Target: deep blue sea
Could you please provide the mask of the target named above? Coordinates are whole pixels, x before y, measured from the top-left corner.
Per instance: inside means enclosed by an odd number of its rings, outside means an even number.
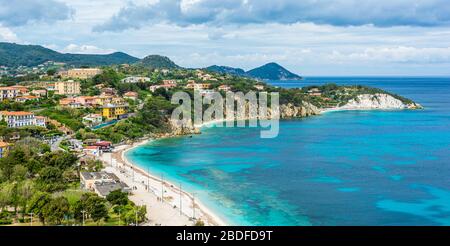
[[[350,77],[314,77],[299,81],[270,81],[273,85],[285,87],[298,87],[331,82],[350,85],[359,84],[382,88],[412,99],[424,106],[426,110],[410,111],[355,111],[327,113],[321,116],[280,122],[280,135],[274,139],[260,139],[260,128],[203,128],[203,134],[195,136],[158,140],[128,152],[128,158],[141,167],[148,168],[156,175],[163,175],[174,183],[182,183],[186,190],[197,193],[203,203],[208,206],[230,224],[239,225],[450,225],[450,78],[404,78],[370,77],[366,78]]]

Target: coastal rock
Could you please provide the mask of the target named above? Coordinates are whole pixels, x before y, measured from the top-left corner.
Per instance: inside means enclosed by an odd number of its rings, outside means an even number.
[[[414,103],[407,104],[396,98],[390,95],[386,94],[363,94],[358,96],[354,99],[350,100],[347,104],[338,108],[338,109],[343,110],[362,110],[383,109],[387,110],[392,109],[421,109],[422,107],[421,105]]]
[[[290,103],[288,104],[284,104],[280,106],[280,112],[281,118],[292,118],[305,117],[314,115],[318,115],[320,114],[320,110],[315,106],[309,103],[305,102],[304,102],[302,106],[296,106]]]
[[[192,123],[192,121],[189,121],[187,125],[188,126],[181,126],[177,125],[174,121],[170,120],[169,119],[171,127],[172,128],[171,135],[175,136],[186,135],[196,134],[200,134],[200,129],[196,128]]]

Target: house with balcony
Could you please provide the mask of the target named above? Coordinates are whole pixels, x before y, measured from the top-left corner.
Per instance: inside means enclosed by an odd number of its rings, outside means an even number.
[[[128,105],[126,104],[115,104],[109,103],[111,104],[107,104],[102,107],[102,116],[109,120],[120,119],[126,118],[127,117],[127,113]]]

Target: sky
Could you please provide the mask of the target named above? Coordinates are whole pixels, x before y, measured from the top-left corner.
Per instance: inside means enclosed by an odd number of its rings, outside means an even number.
[[[0,41],[24,44],[37,44],[65,53],[103,54],[121,51],[140,58],[153,54],[165,55],[180,65],[186,67],[204,67],[216,64],[242,68],[247,70],[271,62],[276,62],[296,73],[306,76],[329,76],[364,75],[381,76],[388,75],[435,76],[450,75],[450,4],[447,0],[251,0],[42,0],[0,0]]]

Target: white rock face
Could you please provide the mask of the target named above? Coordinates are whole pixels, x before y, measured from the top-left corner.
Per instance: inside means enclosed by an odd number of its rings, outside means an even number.
[[[390,95],[386,94],[364,94],[360,95],[355,99],[350,100],[347,104],[338,108],[344,110],[362,110],[383,109],[387,110],[392,109],[417,109],[422,107],[419,105],[414,103],[410,104],[406,104]]]

